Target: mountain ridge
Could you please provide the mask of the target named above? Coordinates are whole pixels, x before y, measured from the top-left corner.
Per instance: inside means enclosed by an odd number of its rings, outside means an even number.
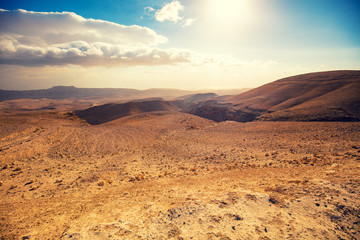
[[[234,91],[241,92],[247,91],[249,88],[237,89],[239,90],[230,89],[216,90],[218,89],[210,90],[201,89],[197,90],[189,90],[166,88],[153,88],[142,90],[131,88],[78,88],[74,86],[56,86],[46,89],[24,90],[8,90],[0,89],[0,101],[23,99],[39,99],[46,98],[55,100],[68,98],[85,99],[93,99],[100,98],[125,101],[136,99],[149,98],[159,98],[172,99],[188,95],[203,93],[221,93],[221,95],[226,95],[233,94]]]

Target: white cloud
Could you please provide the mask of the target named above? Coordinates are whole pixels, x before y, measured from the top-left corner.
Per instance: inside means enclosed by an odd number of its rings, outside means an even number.
[[[145,7],[144,10],[147,15],[149,15],[153,12],[155,12],[155,9],[151,7]]]
[[[169,21],[175,23],[179,23],[182,27],[186,27],[190,26],[195,22],[196,18],[183,18],[185,17],[180,15],[184,10],[184,6],[178,1],[173,1],[169,3],[166,3],[161,9],[155,10],[154,8],[150,7],[146,7],[144,10],[146,15],[150,15],[154,16],[156,20],[160,22]]]
[[[195,66],[208,65],[218,66],[237,64],[234,59],[224,61],[223,57],[219,56],[199,54],[186,49],[162,49],[156,46],[168,40],[163,36],[159,35],[151,29],[139,26],[126,26],[102,20],[86,19],[74,13],[68,12],[57,13],[53,12],[36,12],[21,10],[9,11],[0,9],[0,64],[30,66],[54,66],[58,65],[107,66],[166,65],[187,64]],[[186,26],[191,24],[194,20],[185,21]]]
[[[189,18],[185,20],[184,21],[184,22],[182,26],[185,27],[191,26],[196,20],[196,18]]]
[[[23,36],[21,42],[32,40],[42,41],[37,44],[53,44],[81,40],[89,42],[103,41],[114,44],[131,45],[155,45],[166,42],[166,38],[157,34],[151,29],[135,25],[131,26],[126,26],[102,20],[86,19],[72,12],[35,12],[23,10],[8,11],[4,10],[0,12],[0,34],[19,35]]]
[[[155,19],[160,22],[169,21],[176,23],[180,20],[184,19],[183,18],[180,14],[184,9],[184,6],[178,1],[174,1],[164,5],[163,7],[155,12]]]

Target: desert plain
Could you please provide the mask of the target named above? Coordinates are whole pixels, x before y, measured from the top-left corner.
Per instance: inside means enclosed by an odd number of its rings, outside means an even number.
[[[184,112],[171,110],[138,112],[97,124],[91,124],[61,104],[51,109],[22,110],[10,111],[8,103],[3,102],[0,125],[0,239],[240,239],[360,239],[360,121],[253,121],[247,122],[227,121],[215,121]],[[44,103],[45,99],[27,101],[33,104],[37,101]]]

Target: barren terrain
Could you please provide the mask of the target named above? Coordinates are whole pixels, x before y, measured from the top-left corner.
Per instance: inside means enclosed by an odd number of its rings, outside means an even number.
[[[21,113],[1,114],[0,119],[0,233],[1,239],[360,239],[360,122],[257,122],[241,123],[229,121],[218,123],[185,113],[161,111],[137,114],[98,125],[90,125],[70,112],[34,111]]]
[[[192,93],[166,100],[167,90],[140,91],[133,96],[125,89],[79,89],[72,87],[57,87],[46,90],[22,91],[5,91],[7,99],[0,103],[0,239],[223,239],[360,239],[360,150],[359,71],[336,71],[301,75],[280,80],[235,96],[219,96],[213,93]],[[104,96],[113,91],[120,95]],[[58,98],[41,98],[52,94]],[[150,94],[163,93],[157,98]],[[175,89],[171,94],[181,93]],[[21,99],[22,95],[32,99]],[[62,98],[61,91],[68,97]],[[124,100],[133,97],[131,101]]]

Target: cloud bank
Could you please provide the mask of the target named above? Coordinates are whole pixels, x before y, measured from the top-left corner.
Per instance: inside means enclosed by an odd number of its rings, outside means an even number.
[[[102,20],[86,19],[72,12],[35,12],[23,10],[17,10],[11,11],[0,9],[0,64],[25,65],[23,66],[62,65],[68,64],[85,65],[113,66],[130,65],[152,65],[175,64],[179,63],[190,62],[193,56],[191,52],[187,50],[172,49],[166,50],[159,49],[157,45],[167,42],[167,38],[158,34],[151,29],[135,25],[131,26],[126,26]]]

